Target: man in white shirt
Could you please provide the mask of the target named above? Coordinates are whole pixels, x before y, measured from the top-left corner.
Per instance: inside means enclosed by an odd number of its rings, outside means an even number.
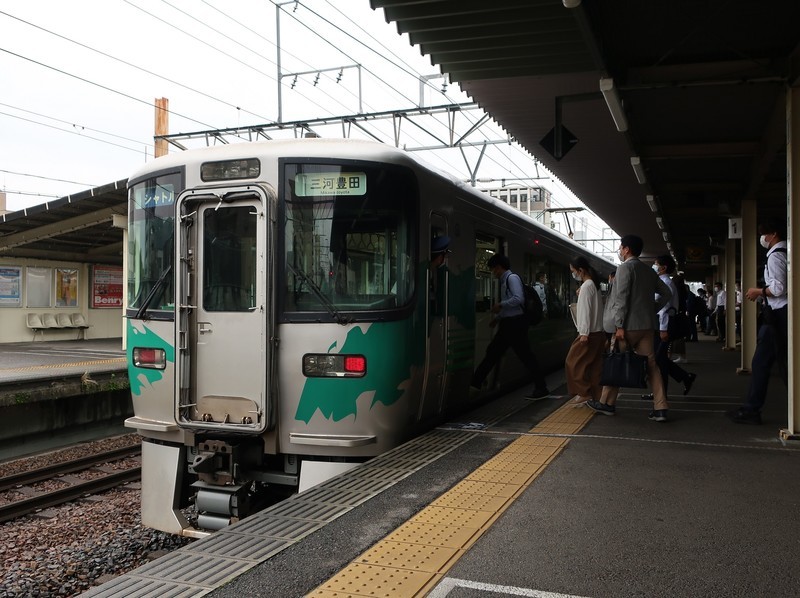
[[[758,425],[762,423],[761,412],[764,405],[772,366],[777,361],[788,389],[787,355],[788,351],[788,306],[787,251],[785,237],[785,221],[776,219],[763,223],[759,228],[761,245],[767,249],[767,257],[764,269],[764,283],[762,287],[754,287],[747,290],[744,297],[751,301],[762,301],[762,314],[757,339],[757,344],[751,363],[752,374],[746,402],[743,406],[726,414],[735,423]]]
[[[660,370],[664,388],[664,393],[668,396],[668,380],[670,376],[678,382],[682,383],[684,396],[689,393],[696,378],[696,374],[688,372],[671,360],[668,355],[670,343],[678,339],[670,338],[670,318],[678,318],[679,306],[679,295],[675,283],[670,277],[675,271],[675,262],[670,255],[666,254],[656,258],[653,268],[672,293],[671,301],[658,311],[659,328],[656,332],[654,343],[656,361]],[[653,394],[648,395],[642,395],[642,399],[653,400]]]
[[[722,342],[725,340],[725,329],[726,325],[725,321],[726,311],[726,291],[721,282],[715,282],[714,289],[716,300],[716,307],[714,315],[717,332],[716,340]]]
[[[715,319],[716,317],[715,310],[716,312],[716,292],[714,288],[707,292],[706,302],[707,304],[707,311],[708,315],[705,324],[705,329],[704,331],[706,335],[717,335]]]

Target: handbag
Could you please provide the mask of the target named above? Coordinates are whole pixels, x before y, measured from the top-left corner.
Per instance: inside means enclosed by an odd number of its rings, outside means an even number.
[[[628,345],[624,351],[620,351],[613,337],[608,351],[604,356],[600,385],[605,386],[635,388],[647,388],[647,382],[648,360],[646,356],[636,354]],[[628,303],[630,304],[632,289],[632,283],[628,295]],[[627,326],[628,313],[623,321],[623,327]]]
[[[636,388],[647,388],[648,357],[637,354],[630,349],[620,351],[612,345],[611,349],[604,357],[600,383],[604,386]]]

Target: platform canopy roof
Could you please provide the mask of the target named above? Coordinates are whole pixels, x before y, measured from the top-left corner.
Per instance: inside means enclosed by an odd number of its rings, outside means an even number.
[[[122,226],[127,218],[126,187],[127,179],[98,187],[19,211],[0,215],[0,256],[18,257],[122,265],[123,241]],[[113,225],[116,216],[117,226]]]
[[[739,216],[742,199],[755,199],[759,216],[786,214],[786,89],[797,84],[800,4],[797,0],[669,0],[369,0],[373,9],[383,8],[386,18],[448,76],[619,234],[636,233],[644,237],[646,257],[667,252],[667,239],[688,276],[710,276],[710,256],[720,251],[727,236],[729,218]],[[554,155],[554,143],[541,142],[561,129],[561,156]],[[620,115],[612,117],[613,96],[618,100]],[[640,181],[631,165],[638,159]],[[562,129],[555,128],[559,110]]]

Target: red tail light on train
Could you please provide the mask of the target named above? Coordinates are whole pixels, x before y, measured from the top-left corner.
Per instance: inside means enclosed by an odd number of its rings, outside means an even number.
[[[366,373],[366,356],[360,355],[306,354],[303,358],[303,374],[308,377],[363,377]]]
[[[166,355],[164,349],[150,348],[145,348],[137,347],[133,349],[133,362],[135,366],[140,368],[157,369],[163,370],[166,366]]]

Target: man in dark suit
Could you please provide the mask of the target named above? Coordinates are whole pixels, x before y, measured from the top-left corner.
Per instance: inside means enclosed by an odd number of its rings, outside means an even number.
[[[653,392],[654,407],[648,418],[659,423],[667,421],[668,406],[660,372],[655,360],[654,345],[654,332],[658,326],[656,313],[670,302],[672,292],[651,268],[639,260],[643,247],[643,240],[635,235],[626,235],[620,240],[619,257],[622,262],[617,269],[615,280],[604,313],[604,329],[611,334],[622,350],[628,345],[638,354],[648,357],[648,380]],[[590,400],[586,404],[594,410],[605,415],[614,415],[619,387],[604,386],[600,400]]]

